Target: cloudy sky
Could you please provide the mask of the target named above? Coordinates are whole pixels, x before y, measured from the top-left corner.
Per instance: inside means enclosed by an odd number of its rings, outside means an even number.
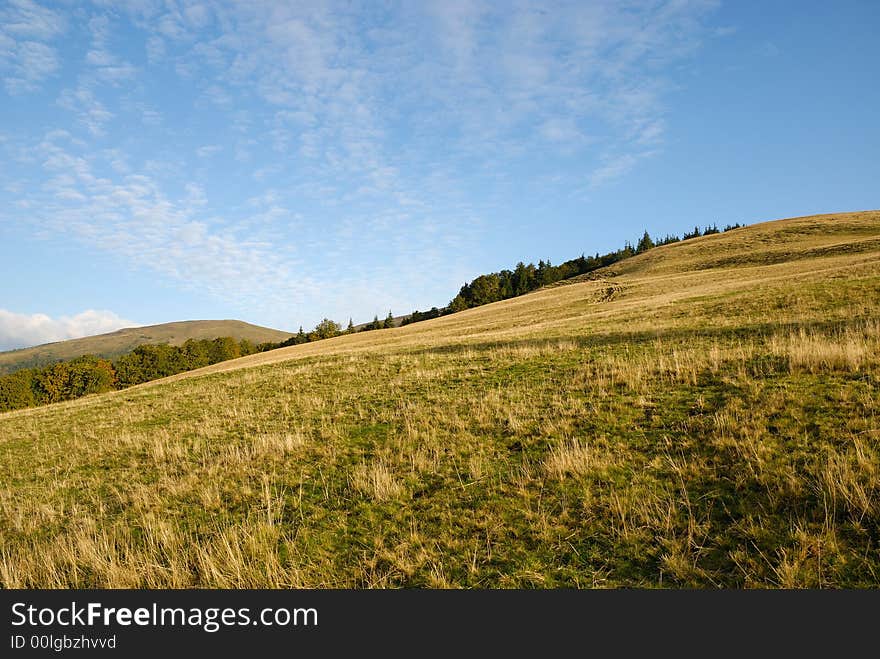
[[[0,17],[0,350],[143,324],[202,318],[235,318],[284,329],[309,328],[326,316],[344,323],[443,305],[473,276],[524,261],[560,260],[616,248],[648,231],[679,233],[695,224],[749,222],[804,214],[878,208],[880,3],[683,0],[541,2],[214,2],[159,0],[76,2],[3,1]]]

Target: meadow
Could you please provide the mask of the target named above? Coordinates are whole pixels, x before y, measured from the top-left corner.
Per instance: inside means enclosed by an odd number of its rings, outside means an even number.
[[[0,585],[9,588],[287,588],[836,587],[880,587],[880,211],[774,221],[652,249],[609,268],[523,296],[409,326],[338,337],[246,357],[117,392],[0,415]]]

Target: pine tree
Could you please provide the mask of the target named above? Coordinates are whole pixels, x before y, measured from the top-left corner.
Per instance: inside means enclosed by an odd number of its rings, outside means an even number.
[[[385,329],[394,328],[394,318],[390,309],[388,315],[385,320],[382,327]]]

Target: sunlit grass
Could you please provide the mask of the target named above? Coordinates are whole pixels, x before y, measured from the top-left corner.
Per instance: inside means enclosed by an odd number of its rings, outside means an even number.
[[[345,337],[266,353],[133,389],[0,416],[0,583],[7,587],[761,587],[876,587],[880,580],[880,251],[863,248],[880,233],[880,213],[811,219],[748,228],[646,253],[602,279],[567,285],[408,327]],[[742,264],[717,264],[736,257],[734,238],[742,244]],[[618,292],[608,300],[609,280]]]

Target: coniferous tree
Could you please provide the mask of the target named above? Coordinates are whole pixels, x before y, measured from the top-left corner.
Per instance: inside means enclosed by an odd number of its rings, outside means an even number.
[[[683,235],[682,240],[687,240],[692,238],[699,237],[702,235],[700,228],[697,226],[695,226],[693,232],[688,232]]]

